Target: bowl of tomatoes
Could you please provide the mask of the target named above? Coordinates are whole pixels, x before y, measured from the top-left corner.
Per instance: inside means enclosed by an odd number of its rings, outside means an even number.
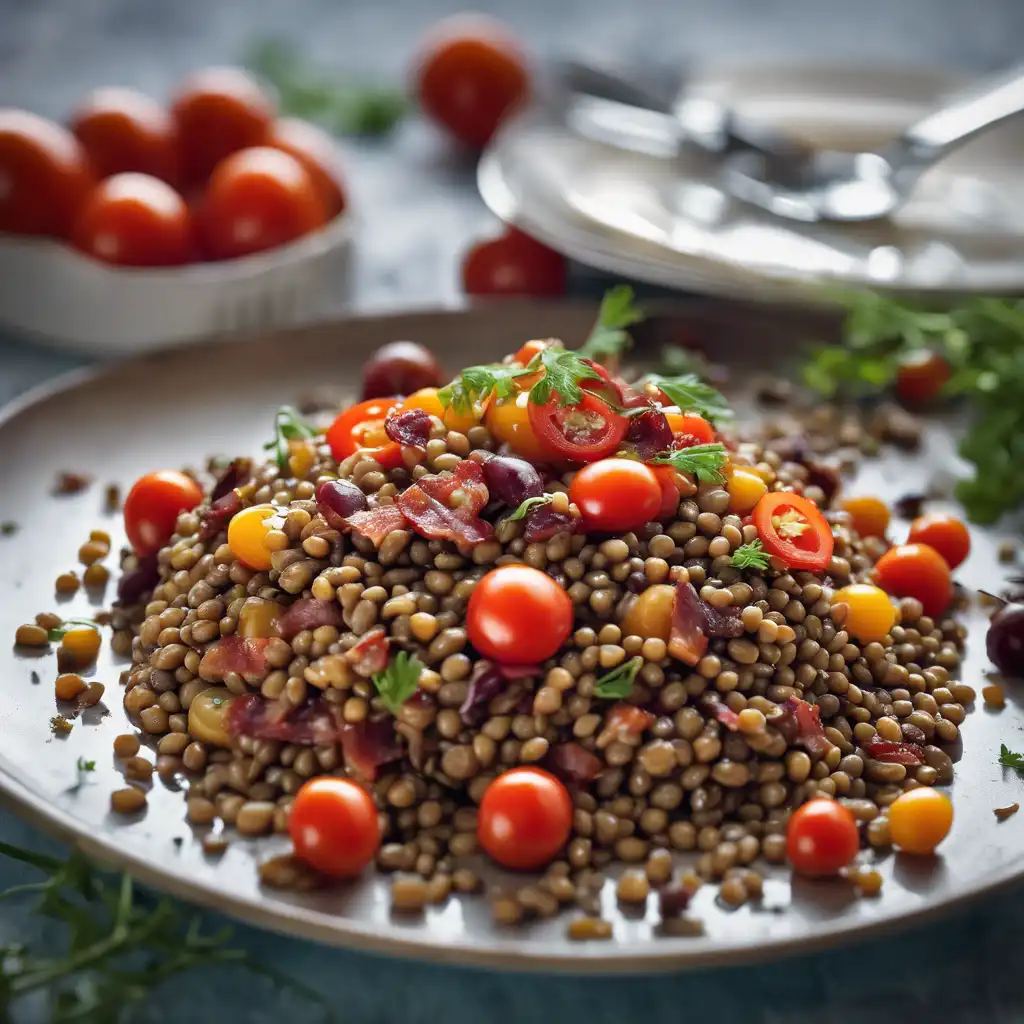
[[[353,222],[334,139],[309,122],[277,116],[274,97],[257,79],[239,68],[209,68],[182,81],[167,105],[132,89],[102,88],[85,97],[64,125],[25,110],[0,109],[0,324],[57,344],[103,355],[192,340],[233,330],[286,326],[317,319],[346,294]]]

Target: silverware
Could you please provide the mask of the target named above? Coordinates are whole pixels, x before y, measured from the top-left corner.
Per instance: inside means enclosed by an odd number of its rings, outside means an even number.
[[[973,137],[1024,110],[1024,64],[983,79],[958,92],[904,131],[895,141],[877,152],[845,153],[825,150],[794,160],[775,157],[769,160],[754,150],[732,154],[722,172],[722,183],[737,197],[782,217],[802,221],[865,221],[887,217],[907,200],[923,172]]]

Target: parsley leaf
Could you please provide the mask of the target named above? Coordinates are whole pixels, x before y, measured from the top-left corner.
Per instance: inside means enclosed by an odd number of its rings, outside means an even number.
[[[596,322],[584,344],[577,351],[577,355],[600,362],[611,357],[619,357],[632,346],[632,339],[625,329],[644,320],[646,315],[642,309],[634,305],[634,291],[628,284],[620,284],[608,290],[603,296]]]
[[[697,375],[691,373],[675,377],[664,376],[657,374],[649,374],[643,379],[643,383],[651,383],[660,389],[673,404],[678,406],[682,412],[696,412],[713,423],[733,417],[734,413],[724,396],[716,389],[700,379]]]
[[[643,664],[643,658],[637,656],[625,662],[598,679],[595,683],[593,692],[594,696],[605,699],[625,699],[631,691],[637,675]]]
[[[274,450],[276,462],[281,469],[287,469],[289,454],[288,442],[294,440],[303,440],[317,436],[317,430],[304,420],[295,408],[287,405],[283,405],[278,408],[275,418],[275,438],[263,445],[264,450]]]
[[[393,715],[397,715],[400,708],[418,690],[418,683],[425,666],[415,656],[411,656],[405,651],[400,651],[386,668],[373,676],[373,681],[380,698]]]
[[[482,400],[493,392],[496,399],[504,399],[510,397],[514,391],[513,380],[532,371],[518,366],[505,366],[498,363],[466,367],[450,384],[438,391],[438,398],[446,408],[451,407],[458,413],[471,413],[473,404]]]
[[[769,569],[770,563],[770,556],[763,548],[762,542],[758,539],[739,547],[732,553],[731,562],[734,567],[739,569],[750,568],[761,570]]]
[[[83,757],[80,756],[77,760],[77,769],[79,773],[91,772],[95,771],[96,765],[95,760],[87,760]]]
[[[542,495],[531,497],[524,500],[512,514],[505,518],[510,521],[522,520],[533,509],[544,505],[550,503],[553,496],[549,494],[542,494]]]
[[[660,453],[648,461],[652,463],[670,465],[679,472],[694,475],[699,482],[723,483],[725,478],[721,470],[727,459],[727,450],[722,443],[711,443],[688,447],[683,449]]]
[[[688,375],[705,376],[708,369],[707,361],[699,352],[677,345],[667,345],[662,347],[659,370],[660,374],[670,377]]]
[[[602,380],[600,374],[584,361],[578,352],[549,348],[541,352],[528,369],[531,373],[543,368],[544,374],[530,391],[529,400],[536,404],[542,405],[547,403],[553,395],[557,395],[559,405],[577,404],[583,400],[583,391],[578,382],[585,380]]]
[[[60,626],[54,627],[47,631],[48,640],[55,643],[61,641],[66,635],[70,631],[75,628],[86,627],[99,630],[99,624],[93,620],[87,619],[69,619],[63,621]]]
[[[1000,745],[1000,754],[998,760],[999,764],[1024,773],[1024,754],[1013,752],[1004,744]]]

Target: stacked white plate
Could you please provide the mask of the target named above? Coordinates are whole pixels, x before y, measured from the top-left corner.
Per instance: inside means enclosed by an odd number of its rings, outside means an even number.
[[[809,295],[822,284],[871,287],[896,292],[1015,292],[1024,288],[1024,118],[1009,122],[970,143],[925,174],[912,199],[891,220],[859,225],[810,225],[781,220],[732,199],[718,184],[714,163],[702,157],[680,156],[659,142],[664,129],[662,115],[637,116],[631,124],[642,152],[621,149],[577,135],[542,110],[533,110],[506,126],[482,160],[477,180],[486,203],[495,213],[574,259],[614,274],[673,287],[755,298],[784,300]],[[783,128],[819,148],[861,150],[881,146],[964,81],[961,76],[941,70],[796,65],[754,67],[711,66],[690,77],[689,93],[726,101],[750,121]]]

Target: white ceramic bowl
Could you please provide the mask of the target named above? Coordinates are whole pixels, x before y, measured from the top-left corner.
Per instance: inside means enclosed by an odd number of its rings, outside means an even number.
[[[288,245],[241,259],[171,268],[120,268],[103,264],[51,240],[0,235],[0,326],[22,332],[51,345],[97,355],[119,355],[196,340],[233,331],[283,327],[312,322],[337,309],[348,293],[355,218],[347,211],[321,229]]]

